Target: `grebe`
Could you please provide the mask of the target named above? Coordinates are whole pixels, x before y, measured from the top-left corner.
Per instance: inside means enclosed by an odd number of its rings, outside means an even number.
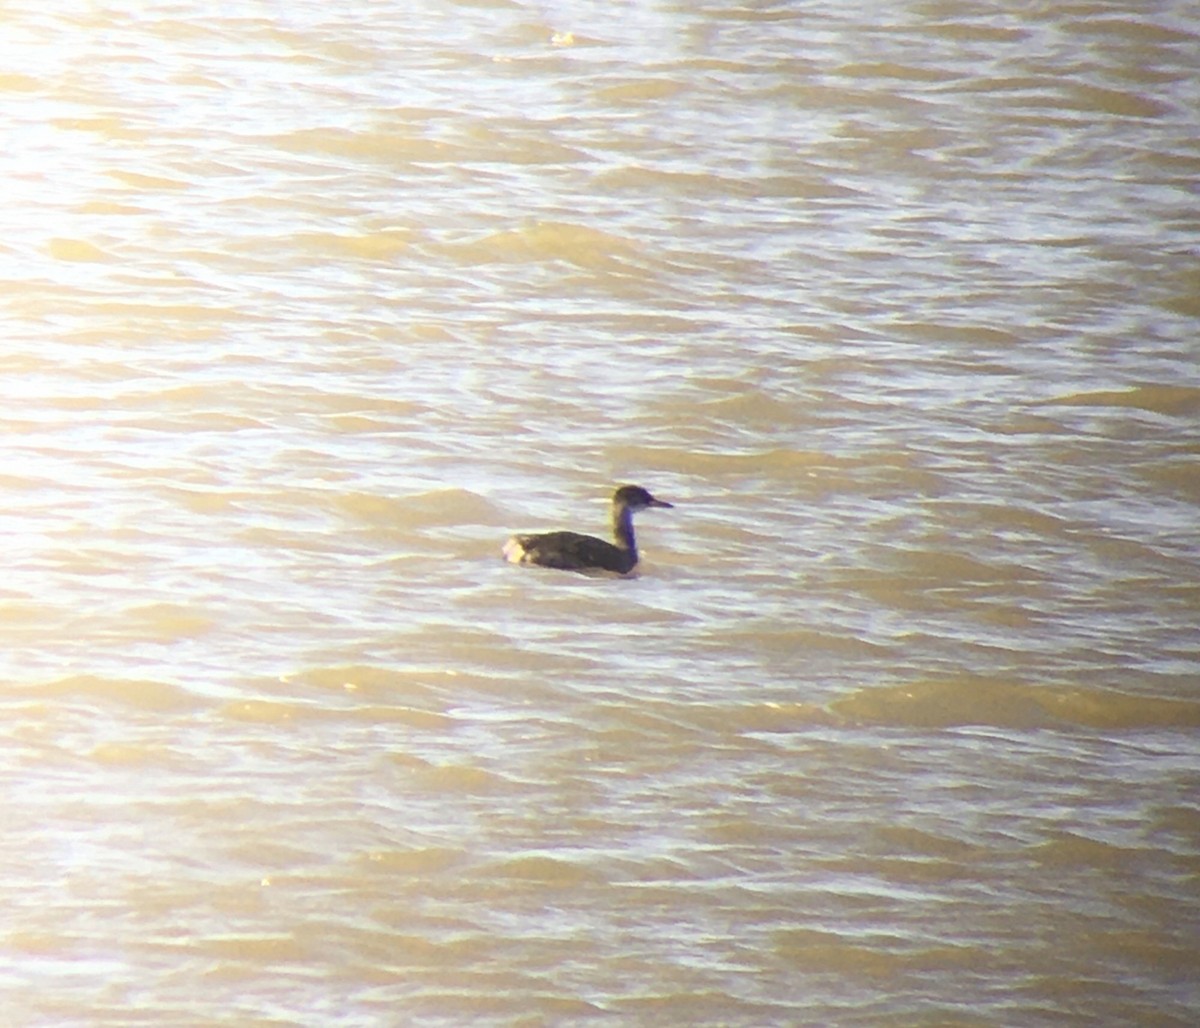
[[[641,486],[623,485],[615,491],[612,498],[612,523],[615,545],[595,537],[569,531],[559,531],[540,534],[513,535],[502,548],[505,557],[509,562],[575,571],[604,571],[627,574],[637,565],[638,559],[632,520],[634,513],[647,508],[673,508],[672,504],[657,499]]]

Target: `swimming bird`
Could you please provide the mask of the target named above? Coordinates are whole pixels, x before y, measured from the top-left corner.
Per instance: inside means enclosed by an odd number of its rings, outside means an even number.
[[[504,545],[503,554],[508,561],[519,564],[530,564],[551,568],[576,571],[605,571],[626,575],[639,563],[633,527],[633,513],[649,508],[673,508],[672,504],[655,498],[644,488],[634,485],[622,485],[613,493],[611,508],[612,526],[615,544],[592,536],[569,531],[558,531],[540,534],[513,535]]]

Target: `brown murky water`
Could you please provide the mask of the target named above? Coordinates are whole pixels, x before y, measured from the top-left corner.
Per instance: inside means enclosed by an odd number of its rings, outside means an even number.
[[[250,1024],[1193,1025],[1200,1016],[1200,648],[1199,37],[1196,5],[800,4],[367,3],[86,3],[4,5],[0,370],[5,574],[0,585],[0,1013],[5,1024]],[[603,528],[607,495],[616,481],[638,481],[677,506],[640,517],[641,576],[605,581],[504,565],[498,547],[515,528]]]

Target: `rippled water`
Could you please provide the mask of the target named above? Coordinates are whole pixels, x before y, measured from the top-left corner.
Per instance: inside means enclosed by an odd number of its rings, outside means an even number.
[[[0,1012],[8,1024],[503,1024],[1192,1025],[1199,1016],[1200,860],[1200,409],[1197,12],[1193,3],[962,4],[449,2],[93,3],[5,4],[0,52],[5,230],[0,245],[4,577],[0,585]],[[677,506],[640,517],[641,575],[612,581],[504,565],[498,547],[516,528],[602,528],[613,482],[642,483]]]

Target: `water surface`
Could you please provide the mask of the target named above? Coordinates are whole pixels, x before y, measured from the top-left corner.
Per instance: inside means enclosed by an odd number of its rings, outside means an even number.
[[[1200,657],[1200,426],[1197,22],[1193,5],[905,3],[883,12],[845,4],[319,3],[212,5],[179,2],[7,4],[0,79],[7,199],[0,255],[0,480],[7,571],[0,586],[0,910],[0,1011],[10,1024],[493,1024],[1192,1025],[1200,1013],[1194,954],[1200,927]],[[508,532],[543,527],[602,531],[613,484],[638,481],[677,506],[640,517],[641,575],[619,581],[509,567],[498,556]]]

